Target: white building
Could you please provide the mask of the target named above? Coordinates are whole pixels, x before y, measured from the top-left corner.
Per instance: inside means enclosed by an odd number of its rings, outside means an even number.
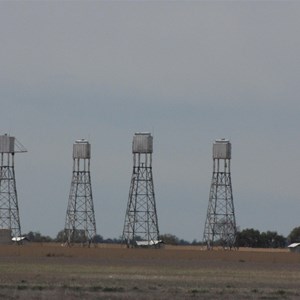
[[[293,243],[289,245],[288,248],[290,252],[293,252],[300,253],[300,243]]]

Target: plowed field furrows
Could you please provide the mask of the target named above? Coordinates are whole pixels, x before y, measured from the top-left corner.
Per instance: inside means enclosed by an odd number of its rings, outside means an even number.
[[[300,299],[300,254],[279,250],[262,251],[250,249],[241,249],[237,251],[225,251],[221,250],[205,251],[199,247],[173,247],[167,246],[163,249],[129,249],[116,245],[101,245],[96,248],[89,248],[75,247],[69,248],[56,244],[29,244],[21,246],[0,246],[0,299],[171,299]]]

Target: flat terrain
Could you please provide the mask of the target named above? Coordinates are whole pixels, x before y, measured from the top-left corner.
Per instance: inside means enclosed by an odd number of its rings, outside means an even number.
[[[68,248],[55,244],[29,244],[21,246],[0,246],[0,299],[171,299],[300,299],[300,254],[290,253],[285,250],[255,251],[251,249],[241,249],[237,251],[226,251],[220,250],[208,251],[195,247],[166,247],[162,249],[130,249],[124,248],[119,245],[102,245],[95,248],[84,248],[78,247]]]

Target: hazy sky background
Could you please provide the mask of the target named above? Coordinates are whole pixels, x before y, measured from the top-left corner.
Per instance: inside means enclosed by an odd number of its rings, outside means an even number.
[[[72,144],[76,139],[87,138],[92,146],[92,184],[98,233],[105,237],[119,237],[122,233],[132,168],[131,142],[135,131],[151,131],[154,137],[153,172],[160,233],[170,233],[188,240],[202,240],[212,172],[212,143],[217,138],[229,138],[232,143],[232,182],[237,224],[242,229],[275,230],[284,235],[300,224],[300,193],[299,125],[300,103],[300,3],[296,1],[179,1],[175,2],[79,1],[0,1],[0,134],[10,133],[25,145],[29,153],[16,155],[16,175],[22,232],[37,231],[54,237],[64,226],[72,172]]]

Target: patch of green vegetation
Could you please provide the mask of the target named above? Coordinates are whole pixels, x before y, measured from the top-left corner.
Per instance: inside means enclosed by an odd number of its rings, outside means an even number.
[[[75,291],[79,291],[83,289],[83,287],[78,285],[69,285],[65,284],[60,287],[63,289],[67,289]]]
[[[204,294],[209,293],[209,290],[207,289],[194,289],[189,292],[193,294],[193,295],[198,294]]]
[[[104,287],[103,290],[103,292],[123,292],[124,290],[124,288],[122,287]]]
[[[223,288],[221,291],[220,289],[217,293],[217,294],[222,295],[224,295],[225,292]]]
[[[45,286],[37,285],[38,286],[33,286],[32,285],[31,290],[39,290],[40,291],[46,289],[46,287]]]
[[[71,286],[68,288],[74,291],[79,291],[83,289],[81,286],[75,285],[76,286]]]
[[[283,289],[280,289],[272,293],[273,295],[278,296],[279,296],[280,299],[288,299],[290,295],[291,296],[300,296],[296,294],[298,293],[294,293],[290,291],[287,291]]]
[[[93,286],[89,287],[89,291],[95,292],[99,291],[103,289],[103,287],[98,285]]]
[[[46,257],[72,257],[72,255],[67,255],[63,253],[54,253],[50,252],[46,254]]]
[[[19,290],[24,290],[28,289],[28,286],[26,285],[18,285],[17,288]]]
[[[6,284],[0,284],[0,289],[6,289],[10,288],[10,286]],[[1,299],[1,298],[0,297],[0,299]]]
[[[283,290],[279,290],[274,293],[280,295],[281,295],[281,296],[286,294],[286,291]]]

